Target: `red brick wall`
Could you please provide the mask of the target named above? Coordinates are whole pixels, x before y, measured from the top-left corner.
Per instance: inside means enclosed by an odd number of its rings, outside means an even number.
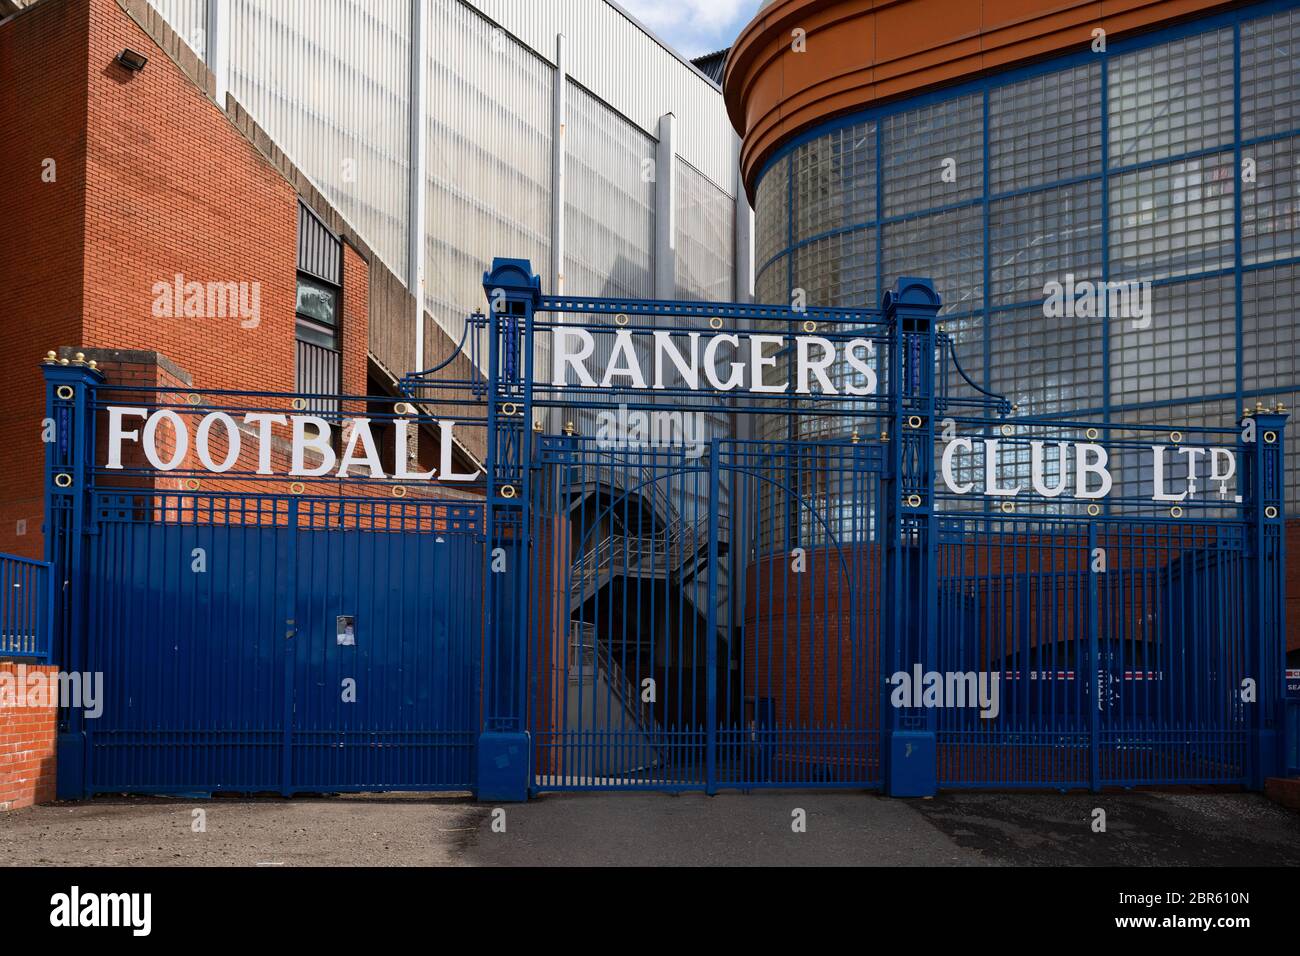
[[[368,329],[367,320],[369,293],[368,284],[369,266],[353,248],[345,243],[343,247],[343,304],[340,331],[342,355],[342,391],[350,395],[367,395],[367,363]],[[355,414],[365,414],[364,404],[355,408]]]
[[[0,446],[6,450],[6,468],[0,471],[0,550],[36,557],[44,553],[41,533],[44,391],[39,362],[47,350],[65,347],[154,351],[169,357],[192,376],[194,390],[220,388],[292,391],[294,382],[297,213],[298,193],[277,167],[257,149],[116,0],[49,0],[0,26],[0,165],[7,177],[0,195],[0,219],[17,239],[0,258],[0,354],[5,357],[6,400],[0,403]],[[0,807],[53,796],[42,775],[48,762],[51,783],[54,714],[0,714]],[[186,282],[257,283],[259,322],[245,326],[240,315],[185,317],[155,316],[156,284],[172,284],[179,272]],[[365,394],[368,332],[368,262],[356,249],[345,248],[342,329],[344,391]],[[113,379],[189,387],[156,364],[136,368],[131,362],[110,371]],[[141,73],[130,73],[113,60],[126,46],[144,53],[150,61]],[[56,161],[54,182],[42,182],[46,158]]]
[[[0,707],[0,812],[55,799],[55,761],[56,709],[33,707]],[[19,664],[0,663],[0,674],[12,675],[17,680]],[[51,673],[55,668],[27,668]]]
[[[47,350],[81,339],[87,108],[86,95],[86,53],[90,37],[83,3],[57,2],[38,5],[0,26],[0,167],[6,180],[0,191],[0,222],[8,239],[0,259],[0,356],[4,357],[4,399],[0,404],[0,448],[5,449],[5,467],[0,470],[0,550],[29,557],[42,556],[41,520],[42,504],[40,423],[44,413],[44,391],[38,362]],[[53,160],[53,181],[46,181],[47,160]],[[19,520],[26,521],[26,534],[17,534]]]
[[[70,6],[90,7],[88,85],[85,298],[86,327],[81,344],[95,347],[157,350],[191,372],[198,387],[292,390],[294,378],[294,309],[296,290],[297,195],[294,189],[114,0],[67,0]],[[259,283],[260,323],[247,329],[238,317],[160,318],[153,314],[156,283],[172,284],[178,272],[189,282]],[[130,73],[113,60],[125,46],[145,53],[151,61],[141,73]]]

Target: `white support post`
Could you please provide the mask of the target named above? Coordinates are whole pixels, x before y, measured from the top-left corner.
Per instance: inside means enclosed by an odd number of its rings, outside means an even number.
[[[566,183],[565,170],[565,136],[567,124],[567,82],[564,34],[557,34],[555,52],[555,76],[553,86],[552,145],[551,234],[550,289],[552,295],[562,295],[564,290],[565,220]]]
[[[552,121],[551,187],[551,238],[549,286],[552,295],[563,295],[565,288],[564,266],[565,260],[566,149],[567,111],[567,66],[564,34],[557,34],[555,46],[555,72],[553,86]],[[544,423],[548,433],[558,434],[562,427],[564,409],[552,406]],[[557,314],[553,317],[556,322],[565,322],[564,314]],[[546,373],[549,382],[553,370],[548,366]],[[548,357],[548,363],[554,361],[553,351]],[[534,355],[535,362],[540,360]]]
[[[408,257],[407,286],[414,299],[415,358],[413,371],[422,371],[426,368],[424,343],[425,335],[425,245],[426,153],[425,119],[427,95],[425,15],[425,4],[417,0],[411,4],[411,35],[409,73],[410,102],[409,107],[409,136]]]
[[[753,234],[754,213],[749,204],[738,165],[738,154],[735,172],[734,265],[735,301],[742,303],[753,302],[754,286]]]
[[[218,105],[224,110],[228,83],[229,59],[228,54],[229,30],[229,13],[226,0],[206,0],[205,15],[205,48],[202,52],[208,68],[215,80],[215,98]]]
[[[656,183],[655,218],[655,272],[654,295],[660,299],[676,299],[676,293],[675,164],[675,115],[667,112],[659,120],[659,136],[655,168]]]

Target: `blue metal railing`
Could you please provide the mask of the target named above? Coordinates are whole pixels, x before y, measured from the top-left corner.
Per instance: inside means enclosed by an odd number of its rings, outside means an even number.
[[[0,659],[20,658],[27,660],[48,661],[50,654],[51,588],[50,584],[51,568],[49,563],[0,553]]]

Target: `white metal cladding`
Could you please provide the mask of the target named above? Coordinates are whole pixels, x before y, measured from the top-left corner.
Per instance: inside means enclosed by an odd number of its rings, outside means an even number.
[[[733,300],[735,202],[727,192],[679,157],[676,161],[677,187],[675,198],[676,216],[676,297],[680,299],[722,301]]]
[[[441,326],[459,342],[467,314],[487,307],[481,280],[495,255],[529,259],[535,271],[545,273],[550,253],[551,131],[553,69],[526,48],[462,4],[448,0],[436,0],[427,21],[426,210],[426,306]],[[535,359],[543,369],[549,358],[540,354]],[[549,279],[543,275],[543,291],[549,291]],[[427,363],[442,359],[430,354]]]
[[[734,196],[734,137],[720,89],[656,40],[618,8],[602,0],[466,0],[553,64],[556,33],[565,34],[568,74],[652,136],[657,135],[659,116],[672,111],[678,120],[678,154]]]
[[[653,173],[655,141],[572,81],[568,84],[565,138],[566,174],[564,293],[578,295],[653,298],[654,291],[655,183]],[[609,360],[614,343],[613,335],[597,334],[591,366],[600,369]],[[580,434],[595,435],[598,424],[596,412],[577,408],[570,415]],[[585,316],[569,319],[577,324],[587,324]]]
[[[151,5],[158,11],[177,34],[201,57],[206,57],[206,0],[150,0]]]
[[[566,176],[564,293],[574,295],[652,298],[654,278],[654,140],[574,83],[568,85],[567,123],[565,132]]]
[[[316,0],[310,4],[277,0],[227,0],[230,9],[229,86],[232,93],[397,275],[405,275],[408,245],[410,0],[374,0],[363,4],[347,0]]]

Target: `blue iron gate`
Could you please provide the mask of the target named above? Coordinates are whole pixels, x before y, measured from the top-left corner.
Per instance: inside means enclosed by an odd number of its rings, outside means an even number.
[[[925,280],[902,279],[877,311],[543,296],[527,262],[500,259],[483,279],[491,311],[470,316],[458,354],[402,380],[402,400],[109,388],[86,363],[46,364],[55,440],[48,453],[47,507],[56,656],[65,667],[106,673],[107,712],[95,722],[70,709],[60,725],[60,792],[102,791],[474,789],[483,800],[521,799],[544,790],[877,787],[892,795],[930,794],[938,787],[1069,787],[1202,782],[1261,786],[1290,753],[1283,679],[1283,410],[1258,409],[1223,429],[1024,418],[970,381],[936,318],[940,299]],[[291,408],[344,428],[322,457],[363,463],[366,475],[312,471],[283,439],[260,457],[231,437],[203,462],[178,444],[178,424],[227,416],[288,415]],[[100,465],[122,434],[111,409],[126,404],[172,414],[153,459]],[[358,429],[394,451],[388,458],[357,437]]]
[[[181,422],[192,442],[204,417],[245,412],[283,416],[306,407],[309,398],[224,392],[177,394],[165,389],[105,385],[87,365],[48,365],[53,419],[63,427],[50,453],[49,512],[56,516],[50,550],[64,553],[65,596],[57,610],[66,669],[103,674],[103,711],[92,717],[73,707],[61,717],[58,790],[66,798],[94,793],[305,792],[473,789],[480,716],[479,692],[482,621],[482,505],[475,500],[417,497],[419,490],[399,482],[278,481],[258,474],[257,455],[227,436],[215,456],[235,464],[217,475],[187,459],[164,476],[139,455],[117,468],[104,466],[105,416],[112,408],[133,408]],[[397,419],[393,410],[374,411],[371,419]]]
[[[485,731],[479,746],[480,794],[506,800],[545,789],[878,786],[895,795],[932,793],[938,785],[1080,787],[1171,782],[1260,783],[1279,766],[1282,707],[1282,410],[1261,410],[1224,429],[1012,418],[1010,403],[975,386],[961,369],[952,338],[935,323],[940,300],[924,280],[900,280],[879,311],[543,296],[527,262],[499,259],[483,282],[493,309],[469,320],[487,427],[487,543],[508,548],[513,562],[487,577]],[[700,418],[691,441],[620,435],[636,415]],[[407,394],[428,399],[454,383],[425,372],[403,380]],[[696,360],[715,353],[719,339],[740,382],[725,382]],[[984,706],[980,681],[999,698]]]
[[[105,493],[99,496],[87,578],[89,605],[97,611],[87,620],[87,666],[104,671],[107,690],[104,715],[85,722],[87,790],[91,792],[306,791],[470,789],[477,717],[474,609],[427,582],[455,580],[471,587],[480,576],[477,506],[226,495]],[[338,617],[353,619],[352,644],[339,644]],[[452,526],[432,534],[436,522]]]

